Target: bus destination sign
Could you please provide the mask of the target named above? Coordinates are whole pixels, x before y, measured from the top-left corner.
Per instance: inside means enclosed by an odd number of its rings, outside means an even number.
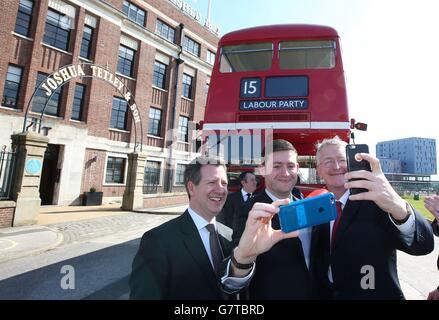
[[[308,108],[308,99],[286,99],[282,100],[240,100],[240,110],[250,111],[253,110],[300,110]]]

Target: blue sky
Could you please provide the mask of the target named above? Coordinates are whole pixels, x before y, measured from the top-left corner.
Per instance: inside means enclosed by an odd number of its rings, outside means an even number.
[[[350,117],[368,123],[368,132],[356,132],[356,142],[369,144],[372,154],[375,154],[375,144],[379,141],[410,137],[421,137],[437,139],[437,150],[439,146],[439,1],[432,0],[288,0],[211,0],[211,21],[220,27],[220,35],[237,29],[260,25],[284,23],[306,23],[328,25],[335,28],[340,34],[350,110]],[[199,11],[205,20],[207,12],[207,0],[185,0]]]

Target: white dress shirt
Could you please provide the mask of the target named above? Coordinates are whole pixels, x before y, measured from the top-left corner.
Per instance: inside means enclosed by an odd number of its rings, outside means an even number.
[[[213,224],[217,232],[218,230],[216,223],[216,218],[214,217],[211,221],[207,221],[192,209],[189,206],[188,211],[199,233],[205,249],[213,267],[212,257],[209,240],[209,232],[206,227],[209,224]],[[230,259],[226,269],[226,273],[221,279],[222,284],[229,289],[233,290],[239,290],[247,286],[254,273],[254,265],[251,271],[248,275],[242,278],[232,277],[229,276],[230,270]]]
[[[252,195],[250,194],[252,193],[247,192],[242,188],[241,187],[241,191],[242,197],[244,200],[245,203],[248,199],[247,193],[248,194]]]

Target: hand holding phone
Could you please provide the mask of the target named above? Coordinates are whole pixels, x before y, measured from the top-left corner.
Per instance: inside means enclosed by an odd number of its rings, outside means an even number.
[[[279,217],[281,228],[282,231],[286,233],[297,230],[325,223],[335,219],[337,215],[336,202],[335,197],[333,193],[328,192],[317,196],[296,201],[290,202],[288,205],[280,206]]]
[[[369,162],[365,160],[360,160],[355,156],[359,153],[369,153],[369,147],[365,144],[350,144],[346,146],[346,150],[347,168],[349,172],[354,171],[364,170],[372,172]],[[356,194],[369,191],[367,189],[361,188],[351,188],[350,191],[351,194]],[[358,180],[362,180],[360,179],[353,179],[349,181]]]

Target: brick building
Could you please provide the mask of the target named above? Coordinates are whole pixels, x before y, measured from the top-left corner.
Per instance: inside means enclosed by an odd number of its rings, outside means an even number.
[[[23,130],[25,111],[29,105],[29,130],[36,130],[39,117],[47,98],[40,89],[31,100],[36,88],[46,77],[64,66],[72,64],[90,63],[101,66],[115,75],[134,95],[141,119],[143,138],[142,148],[147,155],[145,174],[145,206],[157,206],[185,200],[182,176],[186,164],[194,157],[194,124],[202,119],[212,67],[218,41],[218,35],[201,24],[199,14],[183,1],[167,0],[5,0],[0,21],[0,146],[11,144],[10,136]],[[129,107],[119,92],[106,82],[94,77],[78,77],[58,88],[46,107],[41,132],[50,138],[43,165],[40,188],[42,204],[79,204],[83,194],[93,188],[103,193],[104,202],[120,201],[125,188],[127,169],[127,154],[133,151],[135,140],[134,127]]]

